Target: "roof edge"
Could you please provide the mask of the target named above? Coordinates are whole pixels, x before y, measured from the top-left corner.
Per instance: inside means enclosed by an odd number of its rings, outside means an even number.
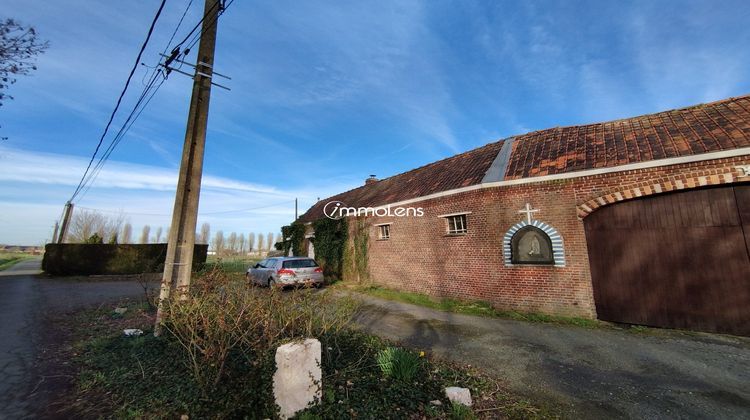
[[[641,162],[604,168],[589,169],[580,171],[533,177],[529,177],[507,180],[477,184],[452,190],[448,190],[424,196],[392,203],[387,203],[376,206],[378,208],[389,206],[396,207],[437,198],[468,192],[481,189],[510,186],[578,178],[633,170],[655,168],[679,164],[699,162],[711,160],[744,156],[750,156],[750,147],[735,149],[714,152]]]

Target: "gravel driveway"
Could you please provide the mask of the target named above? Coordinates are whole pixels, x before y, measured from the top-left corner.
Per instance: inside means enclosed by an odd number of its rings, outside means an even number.
[[[369,297],[363,297],[365,305],[357,321],[365,330],[414,347],[431,350],[438,355],[461,363],[474,365],[505,381],[509,389],[539,404],[560,409],[566,418],[685,418],[698,419],[750,418],[750,338],[660,330],[637,333],[607,328],[593,329],[452,314],[411,305]]]

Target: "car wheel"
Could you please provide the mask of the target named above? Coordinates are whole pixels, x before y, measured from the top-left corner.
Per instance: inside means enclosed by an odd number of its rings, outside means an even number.
[[[275,286],[275,280],[274,282],[273,278],[269,278],[268,281],[268,287],[271,288]]]
[[[250,273],[246,273],[246,280],[248,284],[252,286],[253,284],[252,277],[251,279]]]

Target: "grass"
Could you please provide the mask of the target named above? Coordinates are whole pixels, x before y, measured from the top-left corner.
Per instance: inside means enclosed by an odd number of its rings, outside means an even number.
[[[7,269],[20,262],[31,257],[30,255],[22,253],[6,252],[2,252],[4,253],[0,253],[0,271]]]
[[[226,257],[208,256],[206,264],[208,268],[219,267],[224,271],[228,273],[244,273],[247,269],[255,264],[263,258],[258,257],[236,256],[224,256]]]
[[[74,318],[73,331],[85,332],[75,340],[73,361],[80,370],[75,381],[76,391],[68,396],[72,412],[67,414],[88,418],[177,418],[184,414],[194,418],[277,418],[272,398],[273,352],[262,354],[234,354],[227,375],[213,392],[203,393],[194,382],[186,365],[180,345],[168,334],[158,338],[152,336],[153,310],[143,303],[132,303],[124,316],[114,314],[111,307],[81,312]],[[550,418],[554,416],[503,390],[498,382],[475,370],[435,360],[420,351],[398,348],[403,352],[412,352],[421,362],[416,375],[408,381],[384,375],[377,362],[377,355],[394,344],[361,332],[347,330],[342,333],[318,337],[322,344],[323,393],[321,403],[298,414],[297,418],[311,419],[368,418],[448,418],[455,419],[492,418]],[[445,386],[462,386],[470,389],[475,402],[473,408],[455,407],[445,398],[443,390]],[[123,337],[122,328],[142,328],[145,334],[140,337]],[[439,399],[440,405],[430,404]]]
[[[514,311],[503,311],[493,308],[490,303],[481,301],[466,301],[449,298],[436,298],[418,293],[399,291],[378,286],[354,287],[355,291],[379,298],[407,303],[448,312],[479,316],[503,318],[530,322],[551,323],[576,326],[586,328],[596,328],[606,325],[599,321],[585,318],[560,316],[537,313],[526,313]]]

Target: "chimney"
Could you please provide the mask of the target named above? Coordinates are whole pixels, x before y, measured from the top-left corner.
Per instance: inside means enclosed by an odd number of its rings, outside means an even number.
[[[370,175],[365,181],[365,185],[368,185],[373,183],[378,182],[378,179],[376,177],[376,175]]]

